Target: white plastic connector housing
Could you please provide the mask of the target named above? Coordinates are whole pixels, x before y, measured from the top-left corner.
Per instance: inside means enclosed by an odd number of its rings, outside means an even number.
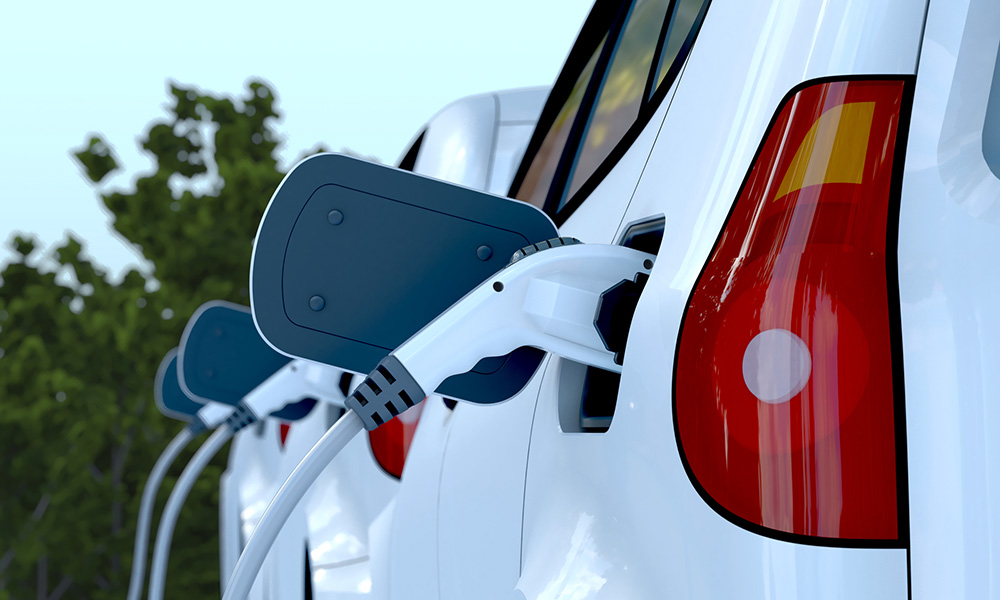
[[[293,360],[274,373],[246,396],[242,402],[259,420],[281,409],[287,405],[309,398],[343,407],[344,398],[339,387],[339,382],[343,373],[340,369],[303,360]]]
[[[579,244],[553,248],[532,254],[512,264],[473,290],[399,347],[393,354],[427,394],[434,391],[447,377],[468,371],[482,358],[504,355],[522,346],[532,346],[577,362],[614,372],[621,372],[621,366],[615,363],[613,353],[606,348],[594,324],[601,294],[624,279],[632,280],[638,273],[649,274],[654,255],[621,246],[597,244]]]
[[[233,406],[226,404],[214,402],[209,402],[199,409],[196,415],[196,419],[208,430],[214,430],[233,414],[235,410]]]

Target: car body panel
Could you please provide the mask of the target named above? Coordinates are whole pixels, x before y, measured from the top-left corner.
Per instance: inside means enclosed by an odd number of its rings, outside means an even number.
[[[1000,598],[1000,420],[1000,314],[997,309],[1000,292],[1000,181],[990,169],[983,155],[984,132],[984,124],[1000,43],[1000,4],[983,0],[931,1],[918,72],[903,184],[899,239],[899,272],[908,442],[913,598]]]

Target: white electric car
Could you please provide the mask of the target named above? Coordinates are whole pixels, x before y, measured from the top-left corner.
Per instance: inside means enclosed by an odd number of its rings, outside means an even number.
[[[423,406],[417,406],[376,431],[353,441],[338,459],[325,470],[282,529],[252,591],[251,598],[312,598],[323,599],[348,598],[366,594],[372,585],[368,528],[394,495]],[[472,188],[503,194],[507,191],[533,130],[550,88],[541,87],[502,91],[467,97],[449,104],[430,119],[412,139],[396,165],[400,168]],[[221,569],[223,588],[262,513],[285,478],[342,412],[341,408],[330,404],[317,406],[308,417],[291,425],[272,421],[261,422],[235,436],[220,487]],[[423,426],[428,437],[440,430],[443,405],[438,397]],[[345,395],[350,387],[350,374],[341,381]]]
[[[550,356],[521,393],[503,404],[486,406],[428,401],[396,495],[370,530],[373,561],[371,597],[400,599],[845,598],[1000,598],[1000,172],[1000,4],[993,0],[597,0],[555,84],[509,194],[543,209],[565,235],[590,243],[629,245],[658,255],[629,325],[621,376]]]

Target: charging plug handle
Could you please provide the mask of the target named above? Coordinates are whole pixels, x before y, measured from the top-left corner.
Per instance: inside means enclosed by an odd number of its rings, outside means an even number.
[[[390,420],[397,415],[423,400],[427,395],[405,367],[394,355],[390,354],[380,361],[378,365],[347,399],[345,403],[348,408],[355,411],[360,417],[365,428],[370,431]]]
[[[242,402],[235,407],[232,413],[224,422],[233,435],[248,426],[258,421],[258,417],[253,412],[245,403]]]
[[[371,430],[392,419],[436,389],[447,377],[469,370],[483,357],[504,355],[521,346],[530,346],[591,366],[620,373],[625,340],[643,280],[653,266],[653,255],[620,246],[579,244],[576,240],[555,239],[523,249],[524,255],[472,291],[384,358],[344,404],[360,416],[365,428]]]

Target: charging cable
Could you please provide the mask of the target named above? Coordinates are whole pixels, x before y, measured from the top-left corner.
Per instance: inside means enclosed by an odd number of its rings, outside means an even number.
[[[137,600],[141,598],[145,575],[146,557],[153,512],[158,491],[166,474],[170,467],[187,444],[202,432],[215,429],[235,413],[234,406],[210,402],[203,406],[191,417],[189,425],[176,435],[161,454],[150,473],[144,486],[137,521],[133,552],[133,558],[129,584],[126,600]]]
[[[308,414],[320,398],[342,406],[343,399],[339,389],[339,381],[343,372],[338,369],[296,359],[281,368],[253,390],[236,406],[209,402],[197,412],[197,427],[206,427],[224,422],[197,451],[182,473],[170,495],[159,522],[151,565],[149,600],[162,600],[173,532],[182,507],[200,473],[216,453],[235,433],[266,416],[272,416],[285,420],[299,420]]]
[[[355,436],[363,430],[362,421],[354,411],[347,411],[320,439],[299,463],[282,485],[263,514],[241,555],[225,589],[223,600],[246,599],[274,541],[301,498],[324,469]]]
[[[224,426],[217,429],[196,452],[182,473],[170,494],[159,522],[153,554],[148,596],[149,600],[163,600],[167,566],[174,527],[185,500],[201,472],[214,456],[234,434],[232,428]]]
[[[522,346],[533,346],[571,360],[615,372],[621,372],[620,353],[607,341],[611,336],[597,325],[601,315],[615,312],[605,301],[607,293],[625,282],[645,279],[653,265],[653,255],[621,246],[581,244],[571,238],[558,238],[518,251],[510,265],[477,287],[383,359],[346,401],[348,410],[295,468],[269,504],[245,548],[228,583],[222,600],[242,600],[246,598],[269,550],[289,515],[319,474],[361,429],[373,430],[432,393],[447,377],[469,371],[481,358],[504,355]]]
[[[177,378],[177,362],[178,348],[167,351],[157,370],[154,385],[154,403],[164,416],[189,424],[173,438],[157,460],[144,485],[136,526],[133,556],[127,600],[140,600],[144,583],[148,541],[155,502],[159,488],[169,468],[186,445],[199,434],[209,428],[213,429],[232,413],[232,407],[210,407],[193,400],[182,391]]]
[[[145,573],[145,562],[149,535],[155,501],[158,490],[169,468],[180,453],[196,435],[190,426],[181,430],[172,440],[158,458],[145,483],[139,509],[134,545],[132,566],[127,596],[127,600],[138,600],[141,596]]]

